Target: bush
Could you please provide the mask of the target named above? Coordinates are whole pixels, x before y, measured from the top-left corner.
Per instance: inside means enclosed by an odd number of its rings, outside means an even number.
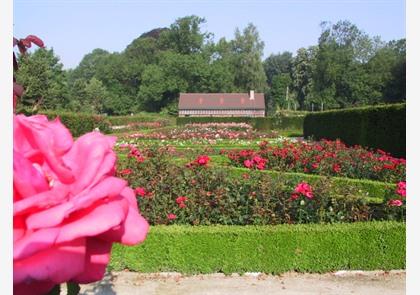
[[[233,150],[228,153],[228,157],[235,166],[253,168],[306,173],[324,175],[376,180],[396,183],[394,182],[404,181],[406,176],[406,160],[393,157],[381,151],[367,150],[360,146],[348,147],[338,140],[334,141],[323,140],[318,142],[290,141],[285,140],[278,146],[270,145],[266,142],[261,142],[259,151],[252,150],[248,149],[244,150]],[[258,168],[253,159],[261,159],[265,163]]]
[[[286,176],[280,173],[274,174],[261,173],[252,169],[236,175],[224,167],[211,167],[207,157],[198,157],[185,166],[180,166],[172,162],[175,151],[168,147],[141,149],[131,148],[128,158],[120,162],[118,175],[128,180],[131,186],[137,189],[139,207],[146,218],[151,224],[181,224],[204,225],[216,224],[235,225],[257,225],[291,223],[349,222],[374,220],[405,219],[405,206],[395,207],[382,204],[376,200],[373,202],[360,187],[351,185],[344,186],[328,178],[314,178],[309,182],[312,196],[299,194],[296,196],[297,185],[302,184],[302,178]],[[386,200],[400,198],[396,195],[395,186],[388,186],[380,197]]]
[[[250,272],[258,272],[278,274],[290,271],[323,273],[340,270],[378,270],[405,269],[406,251],[405,223],[389,222],[369,222],[365,223],[316,225],[241,226],[152,226],[144,244],[132,247],[114,245],[109,268],[116,271],[127,269],[134,271],[150,273],[161,272],[179,272],[187,274],[210,273],[222,272],[228,274]]]
[[[395,104],[393,105],[368,107],[340,110],[328,111],[308,114],[304,120],[304,134],[305,138],[312,137],[315,139],[320,139],[324,138],[333,140],[338,138],[350,145],[359,145],[372,148],[381,149],[399,157],[405,157],[406,143],[406,114],[406,104]]]
[[[77,113],[62,111],[43,110],[35,111],[23,108],[16,110],[16,113],[23,114],[27,116],[38,114],[42,114],[47,116],[51,120],[59,117],[61,122],[68,128],[74,137],[78,137],[84,134],[92,131],[97,128],[103,133],[111,133],[111,123],[104,116],[86,113]]]
[[[59,117],[61,121],[71,132],[74,137],[78,137],[84,134],[92,131],[96,128],[99,128],[100,132],[105,133],[111,133],[111,126],[109,121],[104,116],[82,113],[61,112],[49,111],[41,111],[40,114],[44,114],[50,119],[54,119]]]
[[[120,126],[138,123],[151,122],[159,122],[164,126],[172,125],[174,120],[168,116],[160,115],[152,113],[139,113],[141,114],[136,114],[132,116],[108,116],[107,119],[111,122],[112,126]]]
[[[177,125],[182,125],[194,123],[247,123],[251,125],[256,129],[261,130],[270,130],[274,129],[291,130],[303,130],[303,124],[304,116],[294,116],[278,115],[274,117],[212,117],[178,117],[176,120]]]

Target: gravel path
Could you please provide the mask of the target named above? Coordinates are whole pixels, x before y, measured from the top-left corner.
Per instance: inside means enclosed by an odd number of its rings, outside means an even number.
[[[394,295],[405,294],[405,271],[393,271],[389,272],[377,271],[367,272],[363,271],[341,271],[336,273],[318,274],[311,274],[289,273],[277,276],[254,273],[247,274],[240,276],[235,274],[228,276],[221,274],[186,276],[176,273],[145,274],[130,272],[119,272],[107,274],[102,282],[83,286],[80,295],[87,295],[99,294],[104,295],[135,295],[139,294],[162,295],[220,295],[224,294],[233,295],[272,295],[276,294],[285,295],[307,295],[312,294],[333,295]]]

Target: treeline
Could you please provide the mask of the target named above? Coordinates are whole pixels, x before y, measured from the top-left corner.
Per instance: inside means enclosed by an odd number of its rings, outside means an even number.
[[[21,65],[16,80],[24,86],[26,91],[20,102],[20,107],[39,109],[62,109],[80,112],[105,113],[112,115],[120,115],[142,111],[175,113],[177,109],[177,100],[180,92],[247,92],[252,89],[266,94],[266,101],[269,114],[281,109],[317,110],[405,101],[405,39],[382,42],[379,37],[370,37],[349,21],[340,21],[336,24],[322,23],[322,31],[317,45],[299,49],[294,56],[291,52],[273,54],[263,60],[264,45],[255,26],[250,24],[242,30],[236,29],[233,40],[222,38],[216,42],[212,33],[201,30],[206,19],[195,16],[187,16],[176,20],[169,28],[159,28],[143,34],[119,53],[111,53],[102,49],[96,49],[86,55],[75,69],[65,70],[52,49],[39,49],[28,55],[19,57]]]

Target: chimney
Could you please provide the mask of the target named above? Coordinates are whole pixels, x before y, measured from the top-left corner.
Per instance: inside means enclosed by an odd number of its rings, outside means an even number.
[[[250,100],[254,100],[255,98],[254,94],[254,90],[250,90],[250,97],[249,98]]]

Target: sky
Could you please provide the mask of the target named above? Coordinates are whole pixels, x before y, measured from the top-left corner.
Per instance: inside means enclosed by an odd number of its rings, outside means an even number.
[[[159,27],[169,27],[177,18],[189,15],[196,15],[205,18],[207,22],[202,26],[202,30],[214,33],[214,41],[219,40],[222,36],[232,40],[236,28],[243,29],[250,21],[257,27],[260,37],[265,42],[264,57],[268,57],[270,54],[288,51],[295,53],[297,49],[317,44],[321,31],[320,22],[325,21],[336,22],[340,20],[349,20],[362,30],[371,36],[380,36],[384,41],[405,38],[406,33],[405,22],[405,0],[399,0],[211,0],[56,0],[14,0],[14,37],[23,38],[30,34],[40,37],[48,48],[53,48],[66,69],[76,67],[84,55],[98,47],[113,52],[120,52],[136,38],[143,33]]]

